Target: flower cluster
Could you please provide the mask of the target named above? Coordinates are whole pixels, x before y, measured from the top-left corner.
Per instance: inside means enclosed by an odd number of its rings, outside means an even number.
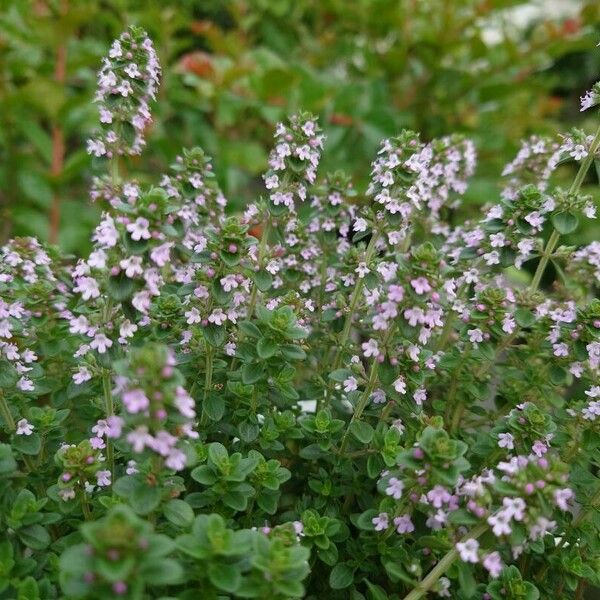
[[[316,176],[316,170],[320,160],[320,152],[323,146],[324,137],[320,132],[315,117],[308,114],[299,114],[291,117],[288,124],[278,123],[275,134],[276,143],[269,157],[269,169],[264,176],[265,186],[269,192],[269,198],[273,205],[284,207],[291,212],[295,211],[294,199],[304,201],[307,197],[307,185],[314,183]]]
[[[151,120],[149,102],[155,98],[159,83],[160,69],[157,55],[152,43],[145,32],[138,28],[132,27],[114,42],[98,76],[98,88],[96,99],[103,131],[96,137],[88,141],[88,152],[97,157],[105,156],[109,158],[125,154],[139,154],[145,142],[144,137],[145,131]]]
[[[137,458],[146,451],[150,451],[161,457],[166,468],[175,471],[181,471],[186,466],[186,455],[182,448],[182,443],[190,439],[196,439],[200,436],[195,430],[195,420],[196,416],[195,403],[183,386],[184,380],[175,367],[175,357],[168,348],[158,345],[147,345],[142,348],[132,350],[126,364],[118,365],[119,378],[116,393],[121,399],[122,409],[120,416],[109,416],[105,422],[100,421],[96,426],[98,437],[112,439],[123,437]]]

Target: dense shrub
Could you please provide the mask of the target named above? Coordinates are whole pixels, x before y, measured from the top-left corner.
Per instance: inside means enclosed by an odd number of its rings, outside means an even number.
[[[3,434],[0,455],[0,598],[385,598],[413,600],[426,596],[504,600],[581,597],[586,586],[600,584],[598,447],[600,404],[600,302],[593,296],[600,280],[598,242],[579,248],[560,243],[584,221],[596,218],[596,204],[580,190],[600,147],[600,136],[575,131],[557,140],[531,137],[505,169],[501,199],[487,205],[481,218],[451,226],[447,219],[465,191],[477,161],[474,144],[457,134],[424,143],[412,130],[381,142],[366,195],[356,193],[348,174],[317,172],[325,140],[315,117],[301,112],[278,124],[264,179],[267,194],[230,217],[209,158],[199,147],[182,151],[170,170],[147,187],[123,171],[128,156],[141,153],[161,70],[152,43],[143,31],[133,27],[113,44],[98,76],[99,129],[86,145],[100,168],[91,193],[103,212],[87,259],[64,256],[30,238],[16,238],[2,248],[0,267],[0,404]],[[579,171],[568,189],[557,188],[552,176],[560,163],[575,161]],[[598,103],[600,92],[596,87],[582,100],[585,108]]]

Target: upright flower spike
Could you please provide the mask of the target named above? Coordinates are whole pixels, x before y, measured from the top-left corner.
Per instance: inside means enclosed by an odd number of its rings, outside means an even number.
[[[34,392],[32,373],[38,360],[37,351],[38,339],[42,332],[44,320],[56,317],[58,313],[57,307],[66,294],[66,286],[59,280],[49,252],[35,238],[17,238],[10,241],[0,249],[0,365],[4,373],[4,392],[8,393],[10,386],[6,382],[14,379],[15,387],[21,392]]]
[[[122,404],[121,415],[107,419],[107,427],[101,427],[99,431],[110,439],[123,437],[137,458],[141,455],[154,454],[162,459],[166,468],[176,472],[182,470],[186,464],[186,455],[182,449],[182,443],[187,439],[195,439],[199,434],[194,430],[196,413],[194,401],[184,388],[184,378],[176,368],[174,354],[166,346],[152,344],[131,351],[128,359],[117,366],[119,377],[118,393]]]
[[[522,141],[520,149],[514,159],[503,168],[502,176],[509,178],[504,186],[501,194],[503,199],[509,201],[515,200],[518,196],[520,189],[529,184],[535,185],[542,193],[547,189],[549,179],[559,163],[562,152],[560,144],[548,137],[533,136]]]
[[[319,162],[324,139],[315,117],[307,113],[299,113],[291,116],[286,124],[278,123],[275,134],[276,143],[269,156],[269,169],[264,176],[265,185],[269,193],[270,201],[274,207],[282,207],[294,213],[294,200],[304,201],[307,197],[308,186],[314,184],[316,177],[316,172]]]
[[[375,202],[375,208],[379,204],[385,209],[390,225],[395,226],[402,238],[406,237],[413,213],[423,208],[422,192],[425,188],[429,165],[433,155],[432,148],[422,143],[417,133],[405,129],[399,136],[384,140],[378,152],[378,156],[372,164],[371,180],[367,190],[367,195],[372,196]]]
[[[152,42],[144,30],[137,27],[130,27],[113,44],[98,74],[98,87],[95,100],[98,105],[100,121],[102,129],[97,136],[88,141],[88,152],[97,157],[105,156],[109,158],[120,155],[138,155],[145,143],[144,135],[151,118],[149,103],[155,98],[158,87],[161,70],[157,55]]]

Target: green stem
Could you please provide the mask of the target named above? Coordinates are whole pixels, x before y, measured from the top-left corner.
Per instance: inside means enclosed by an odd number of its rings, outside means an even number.
[[[271,227],[271,222],[270,218],[266,217],[263,223],[263,229],[259,246],[258,259],[258,263],[259,269],[262,269]],[[248,318],[251,318],[255,310],[258,292],[256,284],[254,284],[252,290],[248,310]]]
[[[11,433],[16,430],[16,424],[11,414],[10,409],[1,389],[0,391],[0,413],[2,417],[5,424]]]
[[[360,420],[361,417],[377,382],[378,368],[378,363],[375,356],[371,369],[368,384],[355,409],[348,426],[345,431],[340,446],[340,456],[343,457],[348,443],[351,428],[354,422]]]
[[[339,368],[344,350],[348,340],[352,326],[354,315],[356,311],[364,284],[364,278],[358,278],[355,285],[351,298],[348,312],[347,312],[342,332],[338,341],[337,350],[333,361],[333,365],[330,371],[334,371]],[[366,250],[364,262],[368,265],[371,261],[376,250],[376,246],[379,235],[378,231],[374,231]]]
[[[263,229],[261,233],[261,238],[259,243],[258,260],[258,265],[260,271],[263,267],[263,264],[267,248],[268,240],[271,230],[271,216],[266,208],[266,214],[263,223]],[[251,293],[248,305],[246,317],[248,320],[252,319],[256,306],[258,294],[258,289],[255,282],[252,287]],[[232,360],[230,367],[230,372],[235,371],[237,364],[237,360],[235,356]],[[244,333],[239,329],[237,343],[239,344],[244,338]]]
[[[87,521],[91,521],[92,519],[92,515],[90,509],[89,504],[87,500],[87,496],[85,492],[82,492],[81,501],[82,511],[84,515],[85,520]]]
[[[105,413],[107,418],[114,415],[114,404],[111,387],[111,374],[108,369],[103,370],[102,379],[103,392],[105,405]],[[115,466],[114,455],[114,449],[112,440],[108,439],[106,441],[106,449],[107,463],[111,473],[111,483],[114,479]]]
[[[207,345],[206,356],[206,366],[202,408],[201,421],[201,425],[205,426],[208,421],[208,415],[206,411],[206,406],[209,393],[212,387],[213,369],[213,351],[209,344]]]
[[[453,548],[442,558],[430,572],[409,594],[405,596],[403,600],[418,600],[426,595],[428,591],[432,588],[439,579],[455,561],[458,557],[457,549]],[[487,524],[481,524],[463,537],[461,541],[469,539],[476,539],[482,535],[487,529]]]

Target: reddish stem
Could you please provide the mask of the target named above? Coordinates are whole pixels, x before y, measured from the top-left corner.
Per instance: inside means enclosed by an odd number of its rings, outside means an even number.
[[[55,181],[61,175],[64,166],[65,146],[63,128],[57,123],[52,124],[52,157],[51,161],[50,174]],[[50,243],[57,244],[60,226],[61,204],[61,198],[59,192],[55,189],[53,195],[50,213],[49,238]],[[67,54],[66,41],[64,41],[57,47],[56,54],[56,59],[54,75],[54,80],[59,84],[64,85],[66,78],[66,72]],[[68,8],[68,0],[62,0],[60,12],[61,16],[66,15]]]

